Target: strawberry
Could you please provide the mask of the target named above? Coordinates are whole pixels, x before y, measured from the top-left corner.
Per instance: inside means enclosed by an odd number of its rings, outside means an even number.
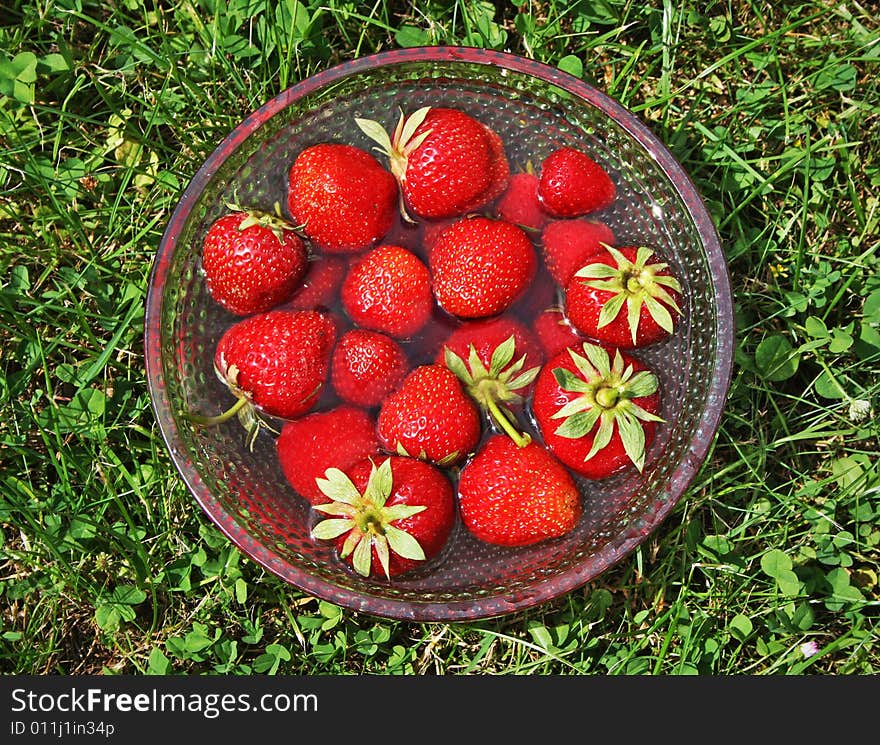
[[[446,544],[455,522],[455,495],[446,476],[435,466],[412,458],[387,455],[377,466],[376,459],[365,459],[348,469],[330,468],[318,483],[319,488],[332,501],[315,506],[315,510],[330,516],[317,523],[312,530],[313,537],[320,540],[332,540],[340,557],[348,562],[359,575],[366,577],[384,576],[389,579],[409,571],[438,555]]]
[[[288,208],[294,220],[300,225],[306,236],[328,253],[355,253],[375,245],[391,228],[396,216],[398,190],[396,180],[370,153],[350,145],[337,143],[321,143],[306,148],[297,155],[289,173]]]
[[[249,432],[248,444],[252,447],[259,427],[265,423],[258,414],[292,420],[315,406],[327,378],[331,353],[336,335],[336,326],[328,316],[314,311],[273,310],[265,313],[253,315],[236,322],[223,333],[215,349],[214,368],[218,377],[238,399],[230,409],[212,418],[190,413],[185,416],[195,423],[203,425],[219,424],[236,414]]]
[[[521,445],[527,444],[531,438],[517,431],[510,406],[521,404],[527,395],[543,361],[543,354],[537,341],[530,331],[520,323],[510,318],[501,317],[467,322],[453,331],[443,344],[436,360],[436,364],[445,364],[461,382],[467,392],[495,424]]]
[[[382,245],[367,253],[350,268],[341,288],[342,305],[349,317],[361,327],[384,332],[394,337],[403,338],[415,334],[426,324],[433,310],[433,298],[429,271],[422,261],[414,254],[403,247],[391,245]]]
[[[493,214],[497,218],[516,224],[525,229],[540,231],[548,221],[549,217],[538,197],[537,193],[539,181],[538,176],[532,171],[524,171],[512,175],[509,180],[508,187],[495,204]]]
[[[565,288],[574,273],[586,264],[589,257],[602,251],[605,245],[614,245],[615,236],[612,230],[602,222],[584,219],[554,220],[543,229],[541,236],[541,251],[545,265],[559,286]]]
[[[429,264],[433,280],[433,289],[437,302],[447,313],[462,318],[488,317],[502,312],[523,294],[534,278],[537,268],[537,257],[533,246],[525,231],[509,222],[478,216],[461,219],[443,231],[438,237],[430,253]]]
[[[287,300],[297,287],[307,270],[308,254],[302,241],[289,225],[266,213],[255,211],[235,211],[221,217],[211,224],[204,239],[202,250],[202,261],[207,289],[211,297],[224,308],[235,315],[244,316],[267,311]]]
[[[380,454],[380,445],[375,430],[375,420],[362,409],[344,404],[331,409],[309,413],[297,419],[285,422],[275,442],[277,455],[283,474],[295,491],[313,505],[331,501],[319,488],[316,480],[324,477],[327,469],[333,467],[345,470],[367,457]]]
[[[538,191],[538,196],[546,211],[555,217],[567,218],[580,216],[609,207],[615,199],[616,189],[614,182],[605,170],[582,151],[571,147],[561,147],[548,155],[541,163]]]
[[[533,326],[535,334],[538,339],[544,354],[548,359],[555,356],[570,346],[581,343],[586,339],[578,333],[568,321],[560,307],[556,306],[551,306],[541,313],[535,321]]]
[[[348,268],[346,260],[340,256],[330,255],[315,255],[309,262],[308,269],[304,279],[298,288],[294,292],[286,307],[295,310],[329,309],[335,304],[337,295]]]
[[[362,131],[379,145],[379,150],[388,157],[390,170],[398,182],[405,202],[404,213],[410,212],[421,218],[435,219],[461,215],[485,205],[504,191],[509,175],[509,167],[501,140],[496,133],[472,116],[458,109],[423,107],[407,117],[402,114],[394,132],[390,137],[379,122],[361,119],[356,120]]]
[[[399,386],[409,369],[409,362],[401,346],[393,339],[382,333],[361,329],[351,329],[340,338],[333,353],[331,367],[331,381],[336,394],[344,401],[366,407],[378,406],[389,393]]]
[[[454,465],[464,460],[475,448],[481,435],[481,425],[479,413],[471,399],[463,390],[456,376],[443,365],[430,364],[417,367],[409,373],[397,390],[386,398],[379,411],[377,429],[380,440],[387,450],[403,455],[410,455],[442,465]]]
[[[656,375],[642,363],[617,349],[611,351],[585,341],[580,347],[570,347],[547,362],[537,379],[532,402],[533,413],[545,443],[563,463],[586,478],[596,480],[605,478],[631,465],[642,471],[644,467],[646,451],[654,436],[657,423],[663,421],[657,414],[660,405],[659,384]]]
[[[525,546],[564,535],[574,529],[582,514],[580,494],[572,477],[560,462],[536,442],[519,448],[509,437],[493,436],[487,440],[474,457],[462,468],[458,488],[459,507],[463,523],[474,536],[488,543],[505,546]]]
[[[619,249],[609,246],[603,251],[590,258],[589,263],[576,272],[566,287],[565,312],[572,325],[580,332],[596,340],[622,348],[634,348],[657,342],[672,334],[678,319],[682,312],[679,307],[682,289],[680,283],[670,272],[666,262],[651,263],[654,253],[649,247],[623,247]]]

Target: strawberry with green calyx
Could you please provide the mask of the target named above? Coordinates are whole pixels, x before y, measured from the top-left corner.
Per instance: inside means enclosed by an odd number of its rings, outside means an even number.
[[[204,416],[192,413],[181,414],[190,421],[203,427],[219,424],[237,415],[248,432],[248,446],[252,447],[260,427],[268,425],[262,415],[284,419],[292,419],[310,410],[316,403],[328,377],[330,358],[336,336],[336,323],[327,315],[313,311],[274,310],[244,318],[228,328],[218,341],[214,356],[214,369],[217,376],[237,399],[233,407],[216,416]]]
[[[420,218],[437,219],[465,214],[486,204],[503,191],[509,174],[509,168],[500,138],[489,128],[471,115],[457,109],[422,107],[408,116],[402,113],[393,133],[390,137],[379,122],[357,118],[356,123],[367,136],[378,144],[378,150],[388,157],[390,170],[398,182],[401,196],[401,213],[410,221],[409,211]]]
[[[378,413],[377,430],[381,442],[386,449],[401,455],[406,455],[446,466],[459,464],[477,447],[481,434],[481,424],[479,412],[472,400],[464,391],[455,375],[443,365],[431,364],[417,367],[408,374],[399,387],[384,400]]]
[[[328,468],[334,467],[345,470],[367,457],[380,455],[380,444],[376,435],[374,418],[361,408],[343,404],[330,409],[312,412],[293,420],[285,422],[275,442],[277,456],[284,476],[296,492],[313,505],[329,501],[328,497],[318,488],[317,480],[323,478]]]
[[[488,415],[491,421],[522,447],[530,441],[529,435],[518,431],[512,407],[523,403],[539,371],[543,358],[540,348],[530,331],[517,321],[504,317],[470,322],[456,329],[445,341],[437,359],[437,364],[445,364],[461,382],[465,390]]]
[[[607,245],[605,250],[591,257],[588,263],[576,272],[566,287],[565,312],[573,326],[588,337],[621,348],[634,348],[660,341],[673,333],[678,319],[682,314],[680,307],[682,288],[677,278],[670,273],[667,262],[653,261],[655,252],[647,246],[615,248]]]
[[[464,525],[473,535],[484,542],[504,546],[524,546],[563,536],[575,528],[583,512],[579,491],[571,475],[556,458],[536,442],[521,447],[506,437],[497,435],[489,438],[476,454],[462,469],[458,486],[459,509]]]
[[[660,404],[659,383],[655,374],[641,362],[616,349],[611,353],[605,348],[585,341],[580,348],[570,347],[547,362],[537,378],[532,404],[536,421],[546,444],[560,460],[579,474],[593,480],[605,478],[631,465],[641,472],[645,465],[646,450],[654,436],[657,423],[664,421],[658,414]]]
[[[376,244],[391,229],[396,216],[398,189],[396,179],[370,153],[348,144],[336,143],[320,143],[304,149],[297,155],[289,171],[288,210],[308,238],[328,253],[357,253]]]
[[[304,243],[295,231],[294,226],[275,215],[260,211],[235,208],[234,211],[219,218],[210,225],[202,245],[202,267],[204,271],[207,290],[212,299],[234,315],[244,316],[267,311],[288,300],[297,288],[306,272],[308,263],[308,253]]]
[[[384,576],[389,579],[417,567],[438,554],[447,542],[455,520],[454,493],[449,482],[439,469],[425,462],[401,456],[386,456],[378,466],[373,459],[362,460],[346,471],[331,467],[316,484],[328,501],[313,508],[329,517],[318,522],[312,530],[313,537],[320,540],[334,540],[340,558],[348,561],[357,573],[364,577]]]

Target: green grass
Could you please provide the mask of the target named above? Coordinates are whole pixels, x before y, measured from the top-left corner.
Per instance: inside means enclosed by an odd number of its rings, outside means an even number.
[[[880,472],[876,411],[880,366],[880,278],[877,274],[880,171],[880,24],[876,4],[822,2],[551,2],[512,4],[476,2],[381,3],[178,0],[156,3],[34,0],[8,3],[0,13],[0,376],[0,671],[11,673],[160,673],[723,674],[859,674],[879,672]],[[498,619],[452,625],[395,623],[345,611],[294,590],[244,557],[204,518],[175,472],[153,418],[143,370],[142,322],[150,263],[176,198],[206,156],[249,112],[303,77],[355,56],[406,45],[435,43],[487,46],[523,54],[580,75],[631,108],[669,145],[703,193],[728,255],[736,306],[736,367],[725,415],[705,465],[670,517],[639,550],[591,584],[540,608]]]

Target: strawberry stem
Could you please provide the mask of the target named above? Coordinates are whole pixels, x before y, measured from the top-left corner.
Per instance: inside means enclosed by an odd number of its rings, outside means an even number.
[[[180,411],[180,415],[187,420],[196,424],[203,426],[212,426],[220,424],[234,417],[244,406],[248,404],[248,400],[245,396],[240,396],[234,405],[225,411],[218,415],[212,416],[206,416],[186,411]]]
[[[531,443],[531,437],[526,433],[520,433],[515,427],[493,397],[488,397],[486,403],[490,416],[515,443],[519,447],[524,447]]]

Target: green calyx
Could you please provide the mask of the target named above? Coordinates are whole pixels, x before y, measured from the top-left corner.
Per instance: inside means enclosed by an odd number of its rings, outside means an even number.
[[[416,539],[391,523],[423,512],[428,507],[417,505],[385,505],[393,490],[393,478],[390,457],[377,468],[373,462],[366,487],[362,494],[346,474],[338,468],[330,468],[325,473],[325,477],[316,479],[317,487],[331,502],[314,506],[315,510],[331,516],[318,522],[311,533],[315,539],[332,540],[346,534],[340,554],[343,559],[351,556],[353,567],[357,573],[365,577],[370,575],[374,548],[386,577],[390,578],[389,562],[391,551],[404,559],[425,560],[424,551]]]
[[[355,118],[355,122],[364,134],[379,145],[373,149],[388,157],[390,171],[401,187],[406,180],[406,173],[409,155],[419,147],[430,134],[431,129],[416,136],[415,132],[424,121],[431,107],[422,107],[407,116],[401,111],[399,120],[391,137],[379,122],[361,118]],[[406,209],[402,190],[399,196],[401,216],[408,222],[413,222]]]
[[[599,329],[612,322],[626,306],[627,322],[635,345],[642,306],[646,306],[655,323],[671,335],[675,327],[671,311],[679,315],[683,314],[669,290],[682,293],[681,283],[674,277],[663,273],[669,266],[663,262],[649,263],[655,254],[649,247],[643,246],[637,249],[635,261],[631,261],[619,250],[611,246],[604,246],[614,259],[616,267],[597,261],[578,270],[574,276],[585,280],[585,286],[613,293],[601,309],[598,324]]]
[[[616,429],[623,444],[626,454],[641,473],[644,466],[646,441],[643,422],[663,422],[661,418],[638,405],[634,400],[655,393],[659,385],[656,376],[647,369],[636,373],[632,364],[626,365],[620,351],[616,349],[613,360],[605,349],[589,343],[583,343],[583,356],[570,347],[569,353],[580,375],[565,368],[554,368],[552,372],[559,386],[564,390],[578,395],[558,410],[551,418],[564,420],[555,431],[557,435],[571,439],[580,439],[597,427],[591,448],[583,460],[588,461],[608,445]]]
[[[471,343],[467,362],[446,346],[444,354],[445,364],[462,383],[466,391],[480,407],[487,411],[491,419],[521,448],[531,443],[531,437],[526,433],[522,433],[516,428],[514,416],[510,409],[511,405],[522,403],[523,397],[519,392],[532,383],[541,369],[537,366],[523,371],[526,354],[514,361],[516,338],[512,335],[493,350],[488,369],[477,353],[475,346]]]
[[[235,203],[227,203],[227,208],[235,212],[244,212],[244,217],[238,226],[238,231],[241,232],[251,227],[257,226],[269,229],[281,244],[285,244],[285,232],[297,232],[301,226],[295,226],[283,217],[280,204],[277,200],[274,204],[274,213],[254,209],[244,208]]]

